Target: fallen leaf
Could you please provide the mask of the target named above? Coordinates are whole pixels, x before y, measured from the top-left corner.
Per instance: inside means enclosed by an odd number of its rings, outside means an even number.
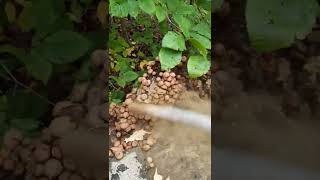
[[[144,68],[148,63],[150,61],[144,60],[140,62],[140,66],[139,64],[141,70],[144,70]]]
[[[162,176],[158,174],[157,169],[158,168],[156,168],[154,176],[154,180],[162,180],[163,177]]]
[[[157,169],[157,167],[154,175],[154,179],[152,180],[162,180],[163,178],[159,173],[158,175]],[[169,175],[166,179],[166,180],[170,180],[170,179]]]
[[[146,131],[142,129],[141,130],[135,131],[130,137],[125,139],[124,141],[127,143],[129,142],[143,140],[143,136],[146,134],[151,134],[151,133]]]

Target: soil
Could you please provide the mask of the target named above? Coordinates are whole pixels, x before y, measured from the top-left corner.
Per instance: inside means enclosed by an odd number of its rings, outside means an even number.
[[[318,68],[314,66],[319,61],[320,49],[319,38],[315,35],[320,33],[316,26],[311,34],[303,41],[296,41],[292,47],[283,49],[272,53],[258,54],[250,47],[244,17],[245,3],[235,0],[226,1],[228,9],[213,16],[214,35],[217,39],[214,45],[214,62],[215,70],[213,74],[214,100],[215,106],[213,131],[217,148],[227,147],[241,151],[245,151],[265,157],[286,162],[299,166],[320,170],[320,160],[318,155],[320,151],[320,144],[317,138],[320,134],[319,130],[320,126],[319,122],[320,102]],[[313,66],[313,72],[308,71],[308,66]]]

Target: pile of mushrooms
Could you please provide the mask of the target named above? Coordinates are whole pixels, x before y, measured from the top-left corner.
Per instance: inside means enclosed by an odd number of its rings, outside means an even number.
[[[139,88],[133,88],[131,92],[126,97],[125,101],[121,104],[111,104],[109,107],[109,135],[111,135],[111,142],[109,150],[109,157],[114,157],[117,159],[123,159],[125,151],[138,146],[147,152],[156,143],[156,139],[150,135],[141,140],[126,142],[125,138],[130,136],[134,131],[143,130],[151,131],[156,119],[148,115],[139,114],[135,114],[129,111],[128,105],[135,102],[150,104],[172,104],[178,99],[181,92],[185,90],[184,78],[169,71],[161,72],[157,72],[156,68],[159,67],[158,61],[150,61],[147,65],[147,73],[138,79],[141,84]]]

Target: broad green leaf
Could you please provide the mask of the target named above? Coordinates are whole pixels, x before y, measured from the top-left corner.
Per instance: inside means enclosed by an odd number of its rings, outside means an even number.
[[[123,88],[126,86],[126,81],[125,80],[120,78],[117,78],[115,79],[119,86]]]
[[[178,25],[181,30],[186,38],[188,39],[190,36],[189,29],[190,31],[191,24],[190,20],[181,15],[177,15],[177,14],[173,16],[173,17],[175,21]]]
[[[138,16],[140,9],[137,1],[133,0],[128,0],[128,7],[129,15],[130,15],[135,18]]]
[[[210,62],[203,56],[190,56],[188,60],[187,69],[188,69],[188,73],[190,78],[196,78],[201,76],[208,72],[210,68]]]
[[[40,125],[40,121],[34,118],[15,118],[10,120],[10,125],[14,128],[16,128],[24,132],[27,131],[32,131],[36,130],[39,126]]]
[[[203,46],[208,49],[211,49],[211,42],[208,38],[197,33],[191,32],[190,35],[191,33],[191,37],[201,43],[202,45]]]
[[[51,63],[47,61],[47,59],[42,58],[37,52],[33,51],[31,51],[31,52],[25,59],[25,60],[26,67],[30,73],[36,80],[40,80],[41,81],[45,84],[47,84],[52,72],[52,67]]]
[[[69,19],[77,23],[81,23],[82,22],[83,8],[79,2],[75,0],[73,0],[71,4],[71,12],[69,13],[68,14],[71,19]],[[98,10],[100,11],[101,9],[97,9],[98,12]]]
[[[55,6],[53,0],[45,0],[47,1],[41,0],[32,0],[32,10],[36,31],[36,37],[40,39],[45,36],[49,33],[51,32],[52,28],[58,19],[61,15],[57,10],[56,12]]]
[[[129,10],[128,3],[125,1],[120,2],[116,0],[110,0],[109,3],[110,3],[109,5],[110,9],[109,9],[111,16],[118,17],[127,17],[129,13]]]
[[[120,71],[122,73],[129,71],[131,68],[130,69],[130,64],[128,60],[125,58],[119,58],[121,57],[117,58],[117,63],[115,67],[116,72],[117,71]]]
[[[14,91],[10,91],[6,94],[7,98],[8,106],[8,114],[9,118],[38,118],[44,115],[47,111],[48,106],[47,102],[34,94],[29,93],[23,90],[16,90]]]
[[[25,5],[22,11],[17,19],[17,24],[19,27],[23,32],[27,32],[31,30],[33,28],[34,24],[34,18],[32,14],[32,6],[30,2],[25,2]]]
[[[132,71],[128,71],[124,73],[123,74],[120,78],[121,79],[125,81],[125,82],[129,82],[133,81],[138,78],[138,74]]]
[[[182,51],[186,50],[185,41],[182,35],[176,33],[172,31],[169,31],[164,37],[162,41],[162,47],[169,48],[175,50]]]
[[[85,54],[90,47],[90,42],[84,37],[76,32],[68,31],[61,30],[50,36],[46,38],[43,42],[37,49],[41,56],[46,59],[54,63],[60,64],[64,64],[72,62],[76,60]]]
[[[158,20],[158,22],[161,22],[165,20],[167,16],[167,11],[165,7],[160,6],[156,6],[156,16]]]
[[[210,26],[207,23],[201,22],[200,23],[193,27],[192,30],[201,35],[207,37],[205,38],[211,39],[211,30]]]
[[[121,102],[122,102],[125,97],[125,93],[122,91],[111,91],[109,94],[109,101],[117,104]]]
[[[182,2],[174,12],[173,12],[174,14],[185,15],[195,14],[195,10],[193,6],[191,5],[187,5],[183,3]]]
[[[160,52],[159,53],[160,62],[161,66],[161,70],[168,70],[175,67],[177,65],[181,62],[182,54],[182,52],[166,48],[161,48]]]
[[[140,9],[150,15],[154,14],[154,13],[156,10],[156,8],[153,0],[138,0]]]
[[[5,10],[8,20],[8,22],[13,23],[15,21],[16,17],[16,9],[14,5],[11,1],[7,1],[5,5]]]
[[[246,22],[249,36],[252,46],[261,52],[271,51],[276,50],[282,48],[289,47],[293,43],[296,38],[303,39],[311,30],[316,21],[317,14],[319,9],[319,5],[317,0],[307,0],[303,1],[299,0],[270,0],[266,1],[248,0],[246,10]]]
[[[214,11],[218,8],[220,8],[223,2],[223,0],[197,0],[197,2],[196,2],[198,6],[206,10],[211,12],[212,7],[213,5],[213,11]]]
[[[7,101],[7,97],[5,95],[1,95],[0,98],[0,112],[3,111],[7,111],[8,106]]]
[[[106,19],[107,21],[108,7],[108,3],[106,1],[102,0],[101,0],[98,5],[97,10],[97,16],[99,20],[102,25],[104,25],[107,23]]]
[[[8,44],[0,46],[0,54],[4,53],[8,53],[14,56],[18,59],[23,62],[24,59],[26,55],[26,53],[23,49],[17,48],[11,45]]]
[[[166,5],[167,3],[168,8],[171,12],[175,12],[177,10],[180,5],[181,7],[181,1],[179,0],[166,0]]]
[[[197,51],[199,51],[201,55],[206,56],[208,52],[207,53],[207,49],[197,40],[192,38],[190,39],[189,40],[190,44],[197,49],[199,50]]]

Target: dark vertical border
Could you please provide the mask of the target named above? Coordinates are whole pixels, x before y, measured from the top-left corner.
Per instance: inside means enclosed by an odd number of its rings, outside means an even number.
[[[106,90],[107,106],[108,110],[106,112],[107,119],[109,119],[109,96],[108,98],[109,92],[109,88],[108,84],[109,78],[109,43],[108,45],[109,40],[110,24],[111,26],[110,21],[111,23],[110,18],[111,18],[109,14],[109,0],[107,0],[108,6],[108,11],[106,21],[107,19],[106,25],[107,23],[107,30],[106,28],[107,34],[106,49],[107,57],[106,55],[107,59],[105,61],[104,68],[105,74],[106,72],[107,84]],[[109,180],[109,156],[108,152],[109,140],[109,123],[107,122],[106,126],[107,144],[107,146],[105,152],[107,152],[106,154],[107,162],[106,166],[107,166],[106,170],[107,170],[106,176],[108,176],[105,178]]]
[[[210,69],[211,75],[210,73],[211,79],[211,118],[211,157],[211,179],[214,179],[215,169],[216,165],[215,164],[215,159],[214,138],[214,134],[213,130],[214,122],[214,85],[213,81],[214,67],[215,66],[213,57],[214,37],[215,37],[214,32],[214,26],[213,11],[214,7],[213,2],[212,0],[211,9],[211,65]]]

